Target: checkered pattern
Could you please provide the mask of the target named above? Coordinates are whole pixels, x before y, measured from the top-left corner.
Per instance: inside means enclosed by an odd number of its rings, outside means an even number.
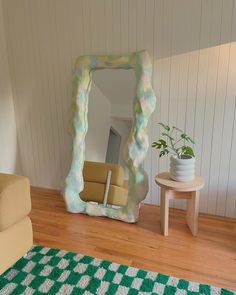
[[[195,283],[158,273],[150,272],[135,268],[126,266],[95,258],[61,250],[38,246],[35,246],[26,256],[22,258],[11,268],[4,273],[0,278],[0,295],[15,294],[13,295],[22,294],[28,295],[35,294],[62,294],[67,295],[84,294],[88,295],[93,294],[119,294],[123,295],[148,294],[161,294],[168,295],[175,294],[182,295],[189,294],[193,295],[200,294],[204,294],[208,295],[213,294],[231,295],[236,293],[225,289],[222,289],[207,285]]]

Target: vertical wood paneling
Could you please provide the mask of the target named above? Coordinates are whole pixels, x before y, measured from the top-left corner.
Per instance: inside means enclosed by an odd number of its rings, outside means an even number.
[[[210,170],[210,184],[211,184],[208,196],[209,201],[208,206],[208,212],[212,213],[216,212],[217,208],[217,204],[218,192],[219,173],[222,168],[220,165],[221,157],[223,151],[222,146],[219,142],[219,138],[222,138],[223,123],[224,117],[225,100],[227,88],[227,83],[229,67],[229,56],[230,44],[225,44],[219,47],[218,65],[216,85],[215,94],[214,117],[212,135],[211,163]],[[220,38],[223,36],[227,37],[227,40],[231,38],[232,9],[232,1],[223,2],[221,21]],[[227,174],[227,170],[223,172]]]
[[[202,191],[202,199],[206,200],[204,207],[207,213],[212,203],[209,197],[209,193],[211,193],[212,187],[212,180],[210,176],[211,165],[214,160],[211,155],[212,143],[212,134],[214,119],[215,98],[217,81],[217,76],[219,64],[219,46],[213,46],[220,43],[220,36],[222,17],[221,11],[222,5],[222,0],[218,0],[216,1],[211,1],[210,6],[211,11],[210,18],[210,36],[209,44],[212,48],[210,50],[208,64],[207,81],[205,99],[204,121],[203,130],[202,155],[201,174],[204,174],[205,179],[207,184]]]
[[[236,0],[95,0],[54,0],[50,1],[10,0],[3,0],[4,16],[10,69],[11,73],[19,141],[20,157],[22,161],[22,173],[29,176],[33,185],[59,188],[63,186],[71,158],[71,140],[69,134],[71,115],[71,75],[75,58],[83,54],[119,54],[144,49],[148,50],[153,61],[153,85],[157,95],[157,106],[149,125],[150,143],[161,134],[157,123],[162,122],[172,124],[186,130],[196,140],[197,173],[203,175],[207,183],[201,195],[200,211],[227,216],[236,216],[236,133],[235,106],[236,82]],[[157,151],[149,149],[145,164],[150,180],[150,191],[146,201],[155,204],[159,204],[159,190],[154,181],[155,174],[168,168],[168,159],[158,159]],[[173,207],[185,208],[184,202],[172,202]]]
[[[215,209],[215,197],[217,193],[216,188],[217,178],[219,169],[218,162],[218,158],[219,154],[216,150],[218,146],[215,140],[216,138],[217,142],[219,137],[215,138],[214,133],[220,131],[216,128],[215,124],[218,118],[216,113],[217,103],[217,90],[221,81],[219,80],[220,62],[220,46],[213,48],[213,53],[210,57],[209,64],[210,69],[209,74],[207,100],[206,111],[205,116],[207,116],[207,121],[205,118],[205,129],[207,123],[208,129],[205,135],[205,144],[210,146],[211,152],[207,154],[205,151],[204,156],[204,166],[208,165],[208,174],[209,184],[207,189],[208,195],[207,194],[208,201],[207,208],[207,212],[212,213]],[[221,36],[222,22],[223,16],[222,14],[223,2],[221,0],[214,4],[212,25],[214,25],[215,31],[211,35],[211,42],[221,42]],[[213,127],[214,131],[212,133]]]
[[[113,16],[112,20],[113,26],[112,25],[113,31],[112,29],[113,43],[112,42],[113,48],[112,46],[113,50],[111,51],[117,54],[121,52],[121,22],[120,24],[121,18],[121,8],[120,1],[112,0],[112,16]]]
[[[152,126],[151,133],[150,143],[155,140],[159,136],[160,132],[157,123],[160,122],[161,110],[162,83],[161,85],[162,77],[162,59],[158,57],[162,55],[160,43],[162,42],[163,34],[162,35],[163,27],[163,12],[164,0],[160,0],[158,1],[154,1],[154,6],[153,11],[154,15],[153,42],[153,56],[154,60],[153,65],[153,86],[155,90],[157,98],[156,106],[157,106],[155,111],[151,118],[152,122]],[[150,200],[152,204],[160,204],[160,189],[155,183],[154,179],[157,173],[157,167],[160,167],[160,160],[157,153],[154,149],[151,149],[151,166],[150,181],[151,185],[150,190]]]
[[[210,40],[210,24],[211,20],[210,16],[211,6],[211,0],[201,1],[201,31],[199,43],[199,55],[198,78],[196,100],[195,117],[194,138],[197,144],[195,147],[195,152],[197,157],[196,174],[202,174],[202,153],[204,149],[203,143],[203,139],[204,131],[203,133],[204,125],[206,100],[206,96],[208,76],[210,49],[205,48],[205,44],[209,44]],[[207,208],[207,199],[202,192],[201,194],[200,203],[200,212],[206,212]]]
[[[162,25],[163,31],[161,43],[158,46],[157,51],[159,48],[162,56],[162,72],[161,81],[159,81],[161,89],[161,95],[160,100],[161,98],[160,109],[160,115],[159,122],[164,122],[169,123],[169,110],[170,88],[171,62],[172,48],[172,42],[173,20],[173,5],[172,7],[173,2],[170,0],[166,0],[168,1],[163,1],[163,10]],[[165,157],[159,160],[159,170],[162,171],[168,170],[168,161]],[[157,107],[158,109],[158,104]]]
[[[42,1],[41,3],[37,2],[37,5],[33,5],[32,2],[28,2],[26,7],[29,7],[28,13],[30,20],[31,34],[29,40],[33,40],[32,47],[33,45],[34,55],[32,61],[32,70],[35,72],[33,81],[35,86],[32,92],[32,97],[34,97],[38,92],[40,96],[35,103],[38,104],[36,109],[40,117],[42,137],[41,144],[38,148],[38,150],[42,149],[43,158],[41,160],[41,173],[43,179],[37,181],[45,181],[48,186],[51,181],[51,177],[50,168],[44,171],[45,163],[51,162],[51,166],[55,164],[53,149],[53,143],[54,139],[53,134],[53,122],[51,114],[51,99],[49,99],[52,92],[49,83],[50,79],[49,74],[49,62],[50,58],[49,54],[44,50],[45,44],[49,44],[48,41],[48,35],[44,34],[48,27],[48,22],[46,22],[48,14],[48,9],[45,9]],[[27,45],[30,46],[31,42]]]
[[[221,206],[225,209],[224,215],[232,217],[236,217],[236,164],[235,166],[236,160],[236,117],[235,119],[236,113],[236,93],[235,89],[236,77],[236,41],[235,43],[236,37],[236,1],[234,1],[232,24],[232,42],[230,49],[230,61],[228,81],[228,88],[226,100],[227,102],[227,106],[232,110],[228,112],[230,113],[225,113],[226,120],[230,120],[225,122],[227,127],[229,127],[225,131],[230,140],[231,138],[230,147],[229,170],[227,186],[227,194],[225,200],[225,206]],[[232,126],[230,119],[233,118]],[[225,160],[223,156],[222,162]],[[220,198],[219,194],[218,201]]]
[[[151,58],[153,58],[154,38],[153,39],[154,33],[154,10],[155,8],[154,3],[156,3],[152,0],[148,1],[139,1],[137,4],[137,50],[143,50],[144,48],[144,44],[146,45],[145,49],[146,48],[150,54]],[[151,174],[152,174],[152,156],[150,148],[147,153],[146,159],[144,164],[144,168],[146,171],[150,170],[149,179],[150,177],[149,186],[149,191],[147,195],[147,197],[145,201],[151,203],[151,199],[152,197],[151,192],[152,182],[153,182]],[[151,137],[151,132],[153,124],[153,120],[150,120],[149,124],[148,133],[150,139]]]
[[[91,28],[91,22],[90,9],[90,5],[89,1],[85,0],[83,0],[81,7],[76,7],[79,11],[79,9],[83,9],[83,16],[82,23],[77,19],[78,20],[78,24],[76,25],[83,25],[84,31],[83,29],[84,36],[83,34],[84,49],[85,55],[88,51],[88,54],[92,54],[92,47]],[[73,32],[76,33],[76,26],[71,33]],[[74,33],[73,35],[75,36]]]
[[[8,58],[4,26],[3,16],[2,1],[0,0],[0,152],[0,172],[7,173],[19,173],[19,162],[17,163],[18,154],[17,141],[16,125],[14,109],[13,98],[11,86],[11,80],[9,70]]]
[[[127,28],[128,28],[129,15],[127,5],[127,0],[120,0],[120,9],[121,13],[120,18],[121,16],[120,21],[121,29],[120,27],[121,39],[121,52],[124,53],[129,51],[129,33]]]
[[[128,5],[128,25],[129,39],[128,38],[129,44],[129,51],[131,52],[136,51],[137,47],[137,32],[136,28],[137,24],[137,11],[136,0],[129,0],[127,1]]]

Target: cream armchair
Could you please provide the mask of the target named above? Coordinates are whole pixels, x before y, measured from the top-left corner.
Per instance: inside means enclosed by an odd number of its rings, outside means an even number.
[[[28,251],[32,247],[33,241],[32,226],[30,218],[28,216],[31,210],[31,206],[30,189],[29,180],[25,177],[6,174],[0,174],[0,275],[7,269],[10,267]]]

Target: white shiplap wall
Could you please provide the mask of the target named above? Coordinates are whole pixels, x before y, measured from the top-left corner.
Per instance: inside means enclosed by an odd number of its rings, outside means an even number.
[[[186,130],[196,139],[197,172],[205,177],[206,185],[201,195],[200,211],[227,216],[236,217],[236,128],[235,123],[236,67],[236,0],[81,0],[4,0],[4,15],[18,131],[22,166],[22,172],[30,177],[32,184],[44,187],[62,187],[70,162],[70,140],[69,131],[71,96],[71,76],[73,64],[77,56],[84,54],[120,54],[147,48],[152,58],[154,67],[153,83],[157,96],[157,107],[151,121],[149,131],[151,140],[155,139],[159,133],[157,122],[168,122]],[[150,193],[146,201],[155,204],[159,202],[158,190],[153,180],[156,173],[167,169],[167,159],[158,160],[157,153],[150,148],[145,165],[150,177]],[[183,208],[184,204],[179,202],[172,205]]]
[[[3,19],[2,0],[0,0],[0,172],[9,173],[15,173],[19,172],[19,164],[17,154],[18,151],[17,146],[17,141],[16,126],[12,93],[11,84],[7,54],[5,36]]]

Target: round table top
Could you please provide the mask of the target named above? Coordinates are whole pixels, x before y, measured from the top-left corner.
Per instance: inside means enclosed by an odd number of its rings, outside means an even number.
[[[197,176],[194,180],[190,181],[182,182],[176,181],[171,179],[170,176],[169,172],[165,172],[158,174],[155,179],[155,182],[161,187],[172,190],[177,191],[197,191],[204,187],[204,181],[203,177],[199,176]]]

